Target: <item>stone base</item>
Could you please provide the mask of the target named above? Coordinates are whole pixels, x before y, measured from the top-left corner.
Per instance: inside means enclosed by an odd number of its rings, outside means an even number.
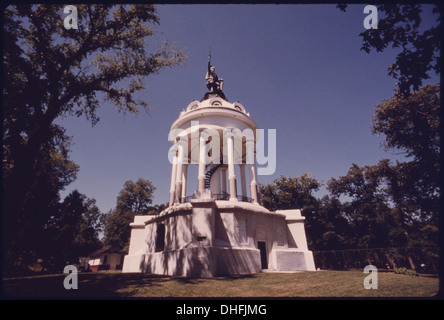
[[[275,250],[276,259],[277,271],[316,271],[315,267],[313,255],[312,251],[299,251],[290,249],[288,250],[283,249],[281,250]]]
[[[304,226],[304,219],[299,210],[289,210],[272,213],[258,204],[236,201],[216,200],[206,193],[202,193],[188,203],[174,205],[155,216],[136,216],[132,226],[129,254],[124,259],[123,272],[131,272],[202,278],[208,278],[220,276],[254,274],[262,271],[277,272],[315,271],[312,251],[308,250]]]
[[[197,278],[208,278],[220,276],[253,274],[261,272],[261,266],[260,253],[258,249],[240,248],[204,247],[193,247],[177,250],[129,256],[125,256],[124,268],[121,272],[127,272],[146,273]],[[275,251],[276,259],[276,269],[266,271],[273,272],[315,271],[313,256],[312,251],[299,251],[296,249],[284,249]]]
[[[216,90],[214,91],[210,91],[206,92],[201,102],[205,100],[209,99],[213,97],[219,97],[227,101],[225,94],[221,91],[220,90]]]
[[[129,256],[125,256],[124,268],[121,272],[128,272],[147,273],[198,278],[209,278],[217,276],[236,275],[250,274],[260,272],[260,254],[258,249],[238,248],[198,247],[193,247],[176,250]]]

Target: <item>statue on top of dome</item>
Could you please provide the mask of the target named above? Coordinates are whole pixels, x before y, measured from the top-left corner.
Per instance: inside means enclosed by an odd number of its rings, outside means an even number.
[[[223,79],[219,78],[215,72],[215,67],[211,65],[211,54],[210,52],[208,63],[208,68],[205,79],[206,79],[206,85],[210,93],[211,92],[222,92],[223,88]]]

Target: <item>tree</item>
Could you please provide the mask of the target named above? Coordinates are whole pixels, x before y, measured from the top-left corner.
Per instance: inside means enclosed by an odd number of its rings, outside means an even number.
[[[433,12],[437,17],[434,25],[427,29],[423,25],[421,16],[423,8],[422,5],[414,4],[400,4],[386,3],[377,6],[379,20],[377,29],[368,29],[360,34],[363,40],[362,50],[368,53],[373,49],[380,53],[390,46],[393,48],[402,48],[401,52],[398,54],[394,63],[388,67],[388,74],[398,80],[398,84],[400,93],[406,96],[412,91],[417,91],[423,85],[423,81],[430,78],[430,72],[440,73],[440,50],[441,46],[440,37],[440,9],[436,5],[433,9]],[[346,11],[347,5],[342,4],[337,6],[341,11]]]
[[[45,258],[51,257],[54,264],[60,268],[68,261],[72,263],[77,262],[80,256],[84,256],[100,248],[101,244],[99,238],[99,234],[102,230],[100,219],[101,214],[94,199],[90,199],[76,190],[73,190],[59,205],[59,209],[56,215],[51,217],[46,226],[46,241],[38,241],[45,246],[40,252],[45,252]]]
[[[380,53],[390,46],[401,49],[394,62],[388,69],[388,74],[398,80],[396,94],[377,106],[373,122],[372,133],[385,135],[384,148],[403,152],[407,156],[406,161],[390,165],[386,159],[371,168],[362,169],[366,171],[376,169],[386,185],[385,193],[390,214],[384,216],[399,224],[399,228],[390,228],[389,240],[409,246],[436,246],[438,242],[438,224],[440,189],[440,146],[439,125],[440,91],[439,84],[422,87],[424,80],[429,79],[432,73],[440,74],[440,51],[441,47],[440,34],[440,9],[436,5],[432,11],[438,17],[430,27],[423,24],[422,12],[425,7],[421,5],[382,4],[377,6],[379,18],[378,29],[369,29],[360,34],[363,40],[362,49],[368,53],[373,49]],[[342,4],[338,8],[345,11],[347,6]],[[429,253],[436,254],[436,250]]]
[[[332,178],[327,184],[327,188],[332,195],[339,198],[344,198],[341,211],[348,221],[353,233],[351,242],[358,248],[376,248],[406,245],[406,239],[401,237],[405,233],[406,227],[405,222],[396,210],[391,205],[391,199],[388,189],[387,174],[390,163],[388,158],[380,161],[377,165],[361,167],[354,163],[346,175],[338,178]]]
[[[438,215],[440,190],[440,84],[423,86],[420,91],[411,93],[407,98],[398,94],[378,105],[373,120],[372,133],[377,134],[383,134],[385,138],[384,146],[386,150],[394,150],[403,152],[409,161],[399,165],[399,170],[406,179],[399,187],[405,195],[409,195],[412,201],[419,205],[424,215]]]
[[[417,229],[408,231],[410,245],[431,246],[438,244],[438,237],[440,193],[440,116],[440,85],[426,85],[418,91],[411,93],[408,97],[398,94],[378,105],[373,120],[372,134],[383,134],[385,138],[384,146],[386,150],[400,151],[406,155],[406,160],[388,168],[387,175],[389,183],[389,192],[392,200],[400,215]]]
[[[117,198],[117,208],[122,211],[130,212],[141,215],[146,214],[150,207],[149,205],[152,203],[153,193],[156,188],[153,185],[150,181],[145,179],[139,178],[135,183],[131,180],[124,182],[124,188],[120,192]]]
[[[99,119],[96,112],[101,104],[102,98],[111,102],[122,112],[136,113],[142,108],[148,108],[147,102],[136,100],[135,93],[143,89],[143,79],[147,76],[158,72],[164,68],[180,64],[185,58],[182,52],[165,41],[154,53],[149,53],[145,45],[146,39],[154,34],[152,26],[160,23],[154,6],[146,4],[124,5],[76,5],[78,13],[78,29],[65,29],[63,23],[63,5],[11,5],[4,10],[3,99],[3,142],[4,198],[3,209],[8,215],[18,216],[23,220],[43,212],[30,212],[26,203],[36,184],[36,168],[40,162],[39,158],[43,148],[55,137],[53,133],[55,119],[67,116],[85,116],[94,125]],[[5,224],[6,229],[13,227],[14,219],[6,219]]]
[[[354,163],[346,175],[338,178],[332,178],[328,183],[328,189],[333,196],[340,197],[347,199],[342,206],[342,211],[352,227],[354,228],[355,238],[354,242],[356,246],[363,248],[372,247],[413,247],[434,246],[438,245],[437,231],[438,227],[436,216],[430,217],[422,215],[420,208],[416,202],[411,200],[408,188],[412,188],[409,175],[405,175],[404,167],[405,163],[399,162],[392,164],[387,158],[375,165],[360,167]]]
[[[412,177],[405,175],[404,168],[405,163],[391,164],[390,160],[384,158],[377,165],[360,167],[354,163],[346,175],[337,179],[333,178],[328,182],[328,188],[332,195],[345,198],[341,209],[349,222],[351,233],[350,242],[357,248],[395,248],[400,247],[417,250],[419,247],[429,258],[433,257],[437,258],[438,238],[438,228],[437,219],[432,220],[421,215],[418,205],[410,199],[409,193],[405,191],[409,186],[408,182]],[[400,252],[396,250],[390,250],[388,259],[394,264],[394,257],[403,260],[403,254],[407,257],[411,268],[415,268],[411,255],[408,250],[400,256]]]
[[[336,197],[326,195],[318,200],[316,205],[313,210],[312,214],[307,218],[306,231],[309,242],[309,245],[312,250],[338,250],[352,248],[352,230],[348,221],[344,216],[342,212],[343,207],[341,201]]]
[[[386,137],[384,145],[386,149],[394,149],[404,151],[407,157],[413,158],[414,161],[422,162],[431,168],[437,168],[439,158],[440,144],[440,120],[439,116],[440,106],[440,84],[423,86],[419,91],[414,92],[407,98],[397,94],[377,105],[373,121],[372,133],[377,134],[382,134]]]
[[[306,228],[308,243],[312,247],[318,249],[323,249],[325,243],[321,240],[324,230],[323,226],[328,223],[324,221],[320,222],[320,201],[312,193],[319,190],[321,183],[307,174],[304,174],[299,177],[288,177],[282,176],[278,179],[274,180],[272,184],[264,185],[259,185],[260,198],[263,206],[271,211],[291,209],[301,209],[302,213],[306,218]]]
[[[130,223],[133,222],[135,215],[140,215],[147,214],[152,207],[148,206],[152,203],[153,195],[155,188],[149,180],[139,178],[135,183],[132,181],[126,181],[123,188],[118,195],[117,200],[116,208],[107,213],[103,218],[104,220],[104,243],[112,246],[115,250],[127,251],[128,249],[131,230]]]
[[[45,239],[47,235],[45,227],[50,217],[58,214],[60,197],[59,192],[74,180],[79,167],[68,158],[71,144],[70,138],[65,135],[65,130],[57,125],[51,125],[50,138],[38,149],[38,156],[33,165],[33,179],[29,185],[27,193],[22,205],[22,211],[3,210],[3,233],[5,262],[12,263],[19,257],[26,263],[23,259],[32,259],[35,255],[40,256],[47,242],[41,244],[35,239]],[[11,172],[11,163],[10,150],[7,145],[3,145],[3,175],[4,205],[10,201],[6,196],[11,196],[8,191]],[[4,135],[4,141],[8,139]]]
[[[387,191],[393,204],[393,211],[402,221],[405,227],[402,233],[406,240],[404,244],[410,247],[421,247],[432,255],[436,255],[439,242],[439,196],[430,196],[426,190],[422,190],[423,176],[421,176],[421,169],[417,167],[411,162],[399,162],[388,167],[384,174],[387,180],[388,186]]]
[[[307,174],[304,174],[299,177],[289,178],[282,176],[271,184],[265,185],[260,185],[259,191],[262,204],[271,211],[300,208],[304,217],[306,218],[305,227],[307,235],[308,245],[313,250],[335,250],[351,247],[351,229],[348,221],[343,214],[342,210],[343,208],[342,204],[337,197],[327,195],[320,199],[317,198],[312,194],[320,189],[321,183]]]
[[[271,211],[289,209],[308,209],[316,200],[312,193],[313,192],[319,190],[321,184],[316,179],[311,177],[307,174],[304,174],[299,177],[289,178],[282,176],[278,179],[274,180],[272,184],[259,186],[260,197],[264,206]]]

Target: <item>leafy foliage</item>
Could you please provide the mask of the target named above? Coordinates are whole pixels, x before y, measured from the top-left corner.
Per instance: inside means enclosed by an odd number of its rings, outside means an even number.
[[[372,133],[377,134],[383,134],[385,138],[384,147],[387,149],[401,150],[412,161],[401,165],[399,169],[403,172],[405,177],[409,177],[411,181],[405,181],[404,186],[411,185],[418,196],[436,201],[439,196],[440,186],[440,103],[440,84],[423,86],[420,91],[414,92],[406,98],[398,94],[378,105],[373,120]],[[407,192],[413,197],[413,192]],[[418,199],[418,203],[423,202]]]
[[[406,229],[406,223],[405,219],[396,208],[393,208],[388,186],[388,175],[390,164],[389,160],[385,159],[380,161],[377,165],[361,167],[354,163],[346,175],[338,178],[332,178],[328,183],[328,189],[334,196],[344,198],[341,210],[349,223],[350,233],[350,241],[360,248],[372,248],[398,246],[402,246],[407,244],[405,239]]]
[[[350,227],[349,222],[342,213],[342,204],[338,198],[328,195],[326,195],[320,199],[317,199],[316,205],[307,213],[307,208],[303,208],[303,213],[306,218],[306,229],[308,244],[312,250],[335,250],[346,249],[353,246],[350,239]]]
[[[155,33],[154,27],[160,23],[154,5],[145,4],[125,5],[89,4],[77,4],[79,29],[66,30],[63,25],[63,5],[9,5],[4,11],[3,48],[3,179],[4,201],[3,205],[5,234],[8,260],[13,260],[32,244],[32,237],[52,213],[53,204],[58,201],[58,192],[73,180],[78,168],[68,157],[70,139],[65,136],[63,129],[55,124],[56,119],[69,116],[85,117],[94,125],[100,120],[96,113],[103,99],[110,101],[121,112],[135,113],[148,108],[148,102],[136,99],[136,93],[142,90],[144,78],[165,68],[181,64],[185,58],[182,52],[166,41],[151,53],[146,40]]]
[[[391,189],[393,200],[399,209],[408,212],[410,216],[436,226],[438,225],[440,189],[440,87],[438,83],[437,85],[428,85],[411,94],[406,98],[398,94],[378,105],[373,120],[372,133],[377,134],[384,134],[386,150],[400,150],[406,154],[408,161],[399,163],[394,169],[397,174],[392,174]]]
[[[438,202],[430,204],[433,200],[419,192],[416,198],[415,176],[405,170],[406,163],[399,163],[393,164],[389,159],[384,159],[375,165],[360,166],[354,163],[346,175],[330,179],[327,183],[327,189],[330,193],[320,199],[311,194],[321,186],[314,178],[308,178],[306,174],[298,178],[287,178],[282,176],[271,184],[260,187],[261,198],[264,206],[273,211],[279,210],[300,208],[306,219],[306,229],[309,245],[312,250],[336,250],[362,248],[415,247],[436,247],[438,243]],[[425,211],[426,204],[430,205],[429,211]]]
[[[375,134],[385,134],[385,145],[386,149],[395,149],[404,151],[407,157],[411,157],[416,161],[427,163],[433,167],[435,167],[439,158],[440,142],[440,120],[439,116],[440,104],[440,84],[428,85],[413,93],[407,98],[403,97],[402,95],[396,94],[391,98],[376,106],[376,111],[373,120],[372,132]]]
[[[59,206],[58,214],[52,217],[49,221],[46,227],[48,235],[48,240],[53,244],[46,248],[46,256],[50,257],[54,256],[54,262],[62,267],[67,260],[73,263],[77,262],[79,256],[84,256],[100,248],[101,244],[99,237],[102,228],[100,220],[101,213],[95,203],[95,199],[89,199],[84,195],[75,190],[64,198],[64,200]]]
[[[359,34],[363,39],[362,49],[368,53],[373,49],[380,53],[389,47],[402,49],[389,69],[389,74],[398,80],[398,88],[394,96],[376,106],[371,132],[376,135],[382,134],[385,138],[384,147],[386,151],[392,150],[404,153],[406,160],[402,162],[398,161],[394,164],[387,159],[381,160],[378,164],[361,167],[357,164],[353,164],[346,175],[338,178],[332,178],[327,184],[329,195],[318,201],[311,218],[307,215],[307,232],[315,249],[338,249],[349,246],[361,248],[378,247],[421,247],[425,251],[438,245],[438,225],[440,190],[440,84],[422,86],[423,81],[429,78],[431,72],[440,73],[440,59],[439,16],[434,25],[427,29],[423,26],[422,15],[423,6],[417,5],[382,4],[377,6],[380,19],[376,30],[371,29]],[[277,190],[277,186],[267,186],[260,190]],[[346,11],[347,4],[336,5],[341,11]],[[270,201],[279,207],[278,195]],[[430,249],[430,255],[437,254],[434,250]],[[434,7],[433,12],[439,14],[439,10]]]
[[[31,257],[29,251],[42,252],[49,243],[44,240],[48,237],[45,227],[49,219],[59,213],[60,192],[75,179],[79,168],[74,162],[69,159],[69,153],[71,144],[70,137],[66,136],[64,129],[56,125],[51,125],[50,136],[38,150],[36,159],[32,164],[33,179],[29,181],[25,180],[14,180],[11,168],[15,164],[11,152],[11,146],[6,143],[3,147],[3,225],[3,238],[5,245],[5,260],[10,263],[19,257],[16,255],[20,252],[27,256]],[[11,192],[13,188],[26,183],[27,191],[22,202],[17,202],[18,198]],[[10,138],[4,135],[4,142]],[[21,148],[14,151],[20,153]]]
[[[48,5],[35,5],[9,6],[5,12],[5,28],[6,48],[12,48],[5,52],[5,100],[10,116],[24,107],[45,118],[50,123],[55,117],[68,114],[84,115],[94,123],[98,120],[95,110],[100,106],[96,95],[100,92],[122,111],[138,113],[138,106],[147,106],[146,102],[134,100],[134,93],[143,88],[142,78],[167,67],[175,65],[183,61],[184,57],[181,51],[165,42],[158,50],[151,54],[147,52],[145,44],[146,38],[154,34],[154,30],[148,24],[157,25],[159,21],[153,5],[138,4],[130,6],[122,5],[77,5],[79,30],[68,30],[63,27],[62,11],[64,6]],[[131,79],[129,86],[121,86],[121,80]]]
[[[268,209],[272,211],[290,209],[301,209],[303,214],[306,218],[306,230],[310,247],[314,249],[336,249],[341,248],[347,245],[346,235],[343,233],[346,229],[347,223],[341,212],[341,205],[338,199],[326,196],[319,200],[312,194],[320,189],[321,183],[317,180],[306,173],[299,177],[288,177],[282,176],[271,184],[265,185],[260,185],[259,189],[261,202]]]
[[[400,267],[402,268],[395,268],[394,271],[395,274],[402,274],[412,276],[419,276],[419,274],[415,271],[417,270],[408,269],[404,267]]]
[[[111,246],[116,250],[127,251],[128,249],[131,230],[130,223],[133,222],[135,215],[142,215],[152,211],[153,209],[149,205],[152,203],[153,195],[155,188],[149,180],[139,178],[135,183],[132,181],[126,181],[123,188],[118,195],[117,200],[116,208],[112,210],[103,216],[104,230],[104,243]]]
[[[122,211],[129,212],[136,214],[145,214],[149,209],[152,202],[153,193],[156,188],[153,185],[150,181],[145,179],[139,178],[135,183],[131,180],[124,182],[124,188],[120,192],[117,198],[117,208]]]
[[[399,91],[406,96],[412,91],[417,91],[423,85],[423,81],[430,78],[430,72],[440,73],[440,48],[441,44],[440,39],[440,10],[436,5],[432,11],[437,17],[434,25],[426,29],[423,23],[422,13],[423,9],[422,5],[416,4],[404,4],[386,3],[377,5],[379,19],[378,24],[378,29],[370,29],[361,33],[363,44],[361,50],[370,53],[372,49],[381,52],[390,47],[395,48],[402,48],[397,56],[394,63],[388,67],[388,74],[398,80]],[[346,11],[347,5],[341,4],[336,6],[342,11]]]
[[[289,178],[282,176],[274,181],[273,184],[259,186],[259,190],[261,194],[261,200],[264,206],[273,211],[279,209],[294,209],[304,207],[313,203],[314,199],[312,192],[317,191],[321,184],[315,179],[306,174],[305,174],[300,177]]]

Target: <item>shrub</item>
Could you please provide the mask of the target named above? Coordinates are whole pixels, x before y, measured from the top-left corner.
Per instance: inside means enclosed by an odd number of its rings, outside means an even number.
[[[402,268],[395,268],[394,271],[395,274],[403,274],[413,276],[418,276],[416,270],[408,269],[404,267],[400,267]]]

